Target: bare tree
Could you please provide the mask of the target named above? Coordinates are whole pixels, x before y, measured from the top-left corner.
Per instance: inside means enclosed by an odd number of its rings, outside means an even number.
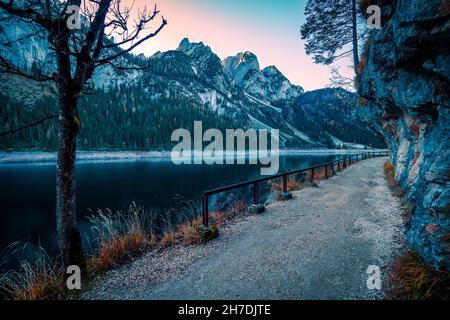
[[[327,86],[332,88],[336,87],[340,87],[350,91],[354,91],[356,90],[355,83],[354,79],[346,76],[341,73],[339,67],[331,67],[330,69],[331,75],[330,80],[330,84]]]
[[[38,81],[56,81],[59,96],[58,127],[58,147],[56,193],[57,197],[56,211],[58,242],[62,255],[64,266],[77,265],[84,269],[85,263],[80,234],[76,221],[76,194],[75,173],[76,139],[80,130],[81,122],[77,109],[78,99],[86,91],[86,85],[92,78],[96,69],[105,64],[123,69],[119,59],[152,37],[157,36],[167,23],[163,16],[156,27],[151,30],[151,25],[160,14],[156,7],[152,10],[140,9],[132,20],[132,7],[123,6],[120,0],[70,0],[66,1],[54,0],[0,0],[0,12],[30,24],[30,28],[36,27],[46,34],[50,48],[56,56],[56,72],[50,74],[25,72],[19,67],[14,65],[5,57],[0,58],[0,71],[13,74]],[[75,29],[67,22],[74,17],[70,6],[76,6],[81,9],[81,28]]]

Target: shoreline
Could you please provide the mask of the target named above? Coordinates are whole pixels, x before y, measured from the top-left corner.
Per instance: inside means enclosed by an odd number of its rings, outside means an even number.
[[[166,150],[167,151],[77,151],[77,162],[126,161],[149,160],[171,160],[171,152]],[[9,164],[27,164],[50,163],[56,163],[57,156],[56,152],[36,151],[0,151],[0,165]],[[386,151],[386,149],[287,149],[283,150],[279,150],[279,155],[300,155],[315,154],[319,155],[332,154],[351,154],[367,152],[371,152]],[[226,157],[231,156],[235,156],[235,152],[229,154],[225,154]],[[246,156],[243,154],[236,154],[239,156]],[[250,154],[251,155],[256,156],[255,152]]]

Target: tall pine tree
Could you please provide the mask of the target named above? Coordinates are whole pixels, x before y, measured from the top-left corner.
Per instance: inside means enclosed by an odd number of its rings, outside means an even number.
[[[358,16],[359,12],[356,0],[308,0],[305,11],[306,22],[301,27],[301,38],[307,41],[305,47],[307,55],[312,55],[316,63],[330,65],[338,59],[353,53],[354,69],[356,75],[359,63],[358,44]],[[351,50],[344,50],[350,46]]]

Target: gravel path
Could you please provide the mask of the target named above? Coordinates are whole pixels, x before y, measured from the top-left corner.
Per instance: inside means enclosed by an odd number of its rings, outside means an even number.
[[[268,206],[267,213],[257,216],[249,216],[235,222],[222,230],[220,239],[205,246],[184,248],[178,247],[156,253],[150,253],[127,266],[109,273],[104,281],[85,294],[84,298],[92,299],[251,299],[383,299],[383,291],[369,290],[366,284],[368,276],[366,270],[370,264],[381,267],[383,284],[387,276],[389,262],[401,247],[399,239],[401,232],[401,212],[399,200],[393,197],[383,177],[383,164],[387,158],[376,158],[357,163],[335,177],[320,183],[318,188],[308,188],[294,193],[294,199]]]

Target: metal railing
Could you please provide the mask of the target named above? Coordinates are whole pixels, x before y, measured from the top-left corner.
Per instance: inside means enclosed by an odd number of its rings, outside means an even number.
[[[318,169],[325,168],[325,179],[330,178],[329,173],[333,176],[336,175],[335,166],[336,165],[339,171],[346,169],[348,165],[367,159],[377,157],[388,156],[390,151],[380,151],[378,152],[366,152],[359,154],[345,156],[328,163],[306,168],[274,175],[235,184],[207,191],[203,193],[202,205],[203,219],[203,225],[207,227],[209,226],[209,214],[208,201],[210,196],[236,189],[252,185],[253,187],[253,204],[257,206],[260,205],[259,200],[259,184],[265,182],[276,179],[282,178],[282,189],[284,194],[288,192],[287,184],[288,176],[296,174],[311,171],[310,182],[312,183],[315,177],[315,173]],[[330,168],[331,172],[328,172]]]

